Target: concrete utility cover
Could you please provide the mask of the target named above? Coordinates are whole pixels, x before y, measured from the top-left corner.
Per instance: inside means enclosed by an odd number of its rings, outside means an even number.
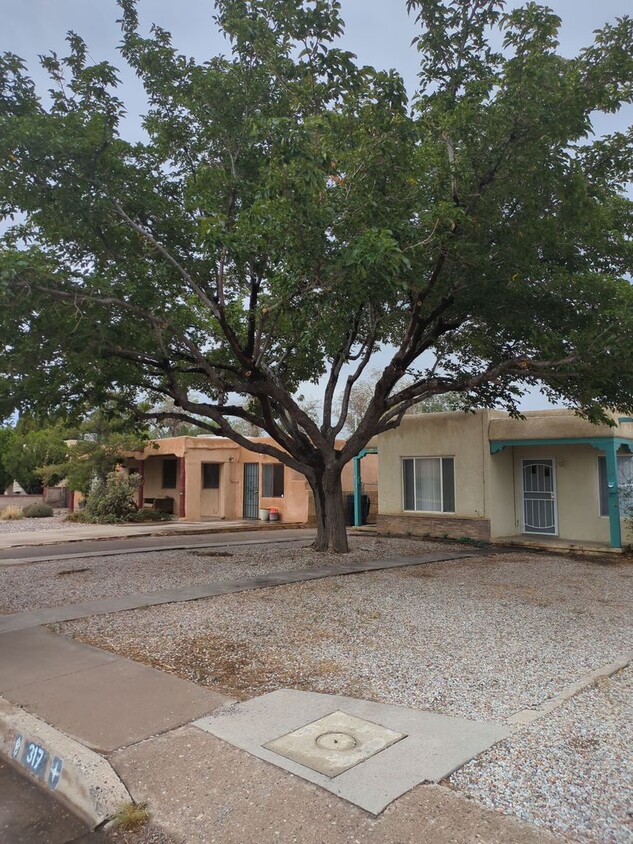
[[[374,814],[379,814],[393,801],[418,784],[438,782],[511,733],[511,729],[498,723],[484,723],[339,696],[282,689],[245,702],[223,707],[209,716],[194,722],[195,726],[260,758],[305,779]],[[338,773],[316,767],[316,748],[324,752],[324,756],[339,755],[343,758],[355,750],[350,740],[359,741],[349,722],[329,721],[336,716],[350,718],[380,730],[385,729],[397,738],[348,765]],[[298,732],[301,738],[307,738],[309,753],[300,757],[302,750],[291,740]],[[331,750],[341,745],[343,750]]]
[[[380,752],[404,738],[405,734],[394,731],[374,723],[340,711],[336,711],[301,728],[265,744],[264,747],[278,754],[332,778],[338,775]]]

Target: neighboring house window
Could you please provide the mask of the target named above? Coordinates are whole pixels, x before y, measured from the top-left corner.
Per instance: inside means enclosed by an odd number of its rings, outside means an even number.
[[[454,458],[406,458],[402,460],[403,468],[404,511],[455,512]]]
[[[203,489],[219,489],[220,473],[220,463],[202,463],[202,485]]]
[[[284,497],[284,465],[279,463],[275,464],[263,464],[262,469],[262,497]]]
[[[620,496],[621,511],[629,511],[633,506],[633,455],[625,455],[617,457],[618,477],[618,485]],[[600,516],[609,516],[608,497],[608,490],[606,460],[605,456],[598,456],[598,475]]]
[[[162,461],[162,489],[175,489],[177,484],[177,478],[178,460],[169,458]]]

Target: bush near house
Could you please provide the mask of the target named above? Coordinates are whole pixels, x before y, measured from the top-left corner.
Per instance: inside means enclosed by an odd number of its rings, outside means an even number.
[[[128,521],[139,510],[134,498],[142,481],[138,476],[127,476],[119,472],[111,472],[107,476],[105,481],[99,480],[95,482],[87,497],[81,520],[92,523],[113,524]]]
[[[37,503],[23,508],[22,511],[23,515],[28,518],[41,518],[52,517],[54,513],[53,509],[50,505],[42,503]]]
[[[154,522],[158,522],[171,521],[173,517],[171,514],[158,510],[153,510],[145,508],[141,508],[130,515],[130,520],[136,522],[143,522],[147,521]]]

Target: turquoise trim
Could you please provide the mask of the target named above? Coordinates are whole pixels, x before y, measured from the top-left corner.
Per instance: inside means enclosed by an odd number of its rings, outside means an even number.
[[[361,508],[362,498],[362,487],[361,462],[362,458],[368,454],[378,454],[378,448],[367,448],[362,450],[358,455],[353,458],[354,474],[354,526],[361,526],[362,522],[362,512]]]
[[[615,443],[618,447],[624,447],[633,453],[633,439],[627,438],[601,437],[582,437],[580,438],[545,438],[523,439],[490,441],[490,448],[491,454],[499,453],[507,447],[538,446],[583,445],[583,444],[590,445],[595,448],[602,451],[607,449],[609,445]]]
[[[617,458],[617,447],[614,439],[612,446],[607,447],[606,452],[607,485],[608,493],[608,507],[610,526],[610,540],[612,548],[621,548],[622,546],[618,485]]]
[[[588,445],[606,454],[608,496],[608,509],[610,525],[610,543],[612,548],[622,548],[621,516],[619,502],[617,464],[617,453],[619,448],[625,448],[633,454],[633,439],[617,437],[588,437],[586,438],[542,438],[526,440],[502,440],[491,442],[490,447],[491,454],[499,453],[507,447],[537,446]]]
[[[633,421],[633,417],[626,416],[624,417],[619,417],[617,421],[619,422],[617,423],[632,423]]]

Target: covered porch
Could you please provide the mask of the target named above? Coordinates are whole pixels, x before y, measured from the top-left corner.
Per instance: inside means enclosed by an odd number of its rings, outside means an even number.
[[[529,437],[495,438],[491,430],[490,443],[493,469],[497,470],[497,484],[498,510],[508,509],[509,499],[503,502],[503,489],[513,504],[514,516],[512,530],[509,519],[500,514],[494,536],[496,542],[515,542],[536,547],[569,548],[586,551],[621,550],[627,539],[625,522],[626,504],[622,491],[630,488],[633,447],[633,437],[620,436],[618,429],[613,429],[614,436]]]

